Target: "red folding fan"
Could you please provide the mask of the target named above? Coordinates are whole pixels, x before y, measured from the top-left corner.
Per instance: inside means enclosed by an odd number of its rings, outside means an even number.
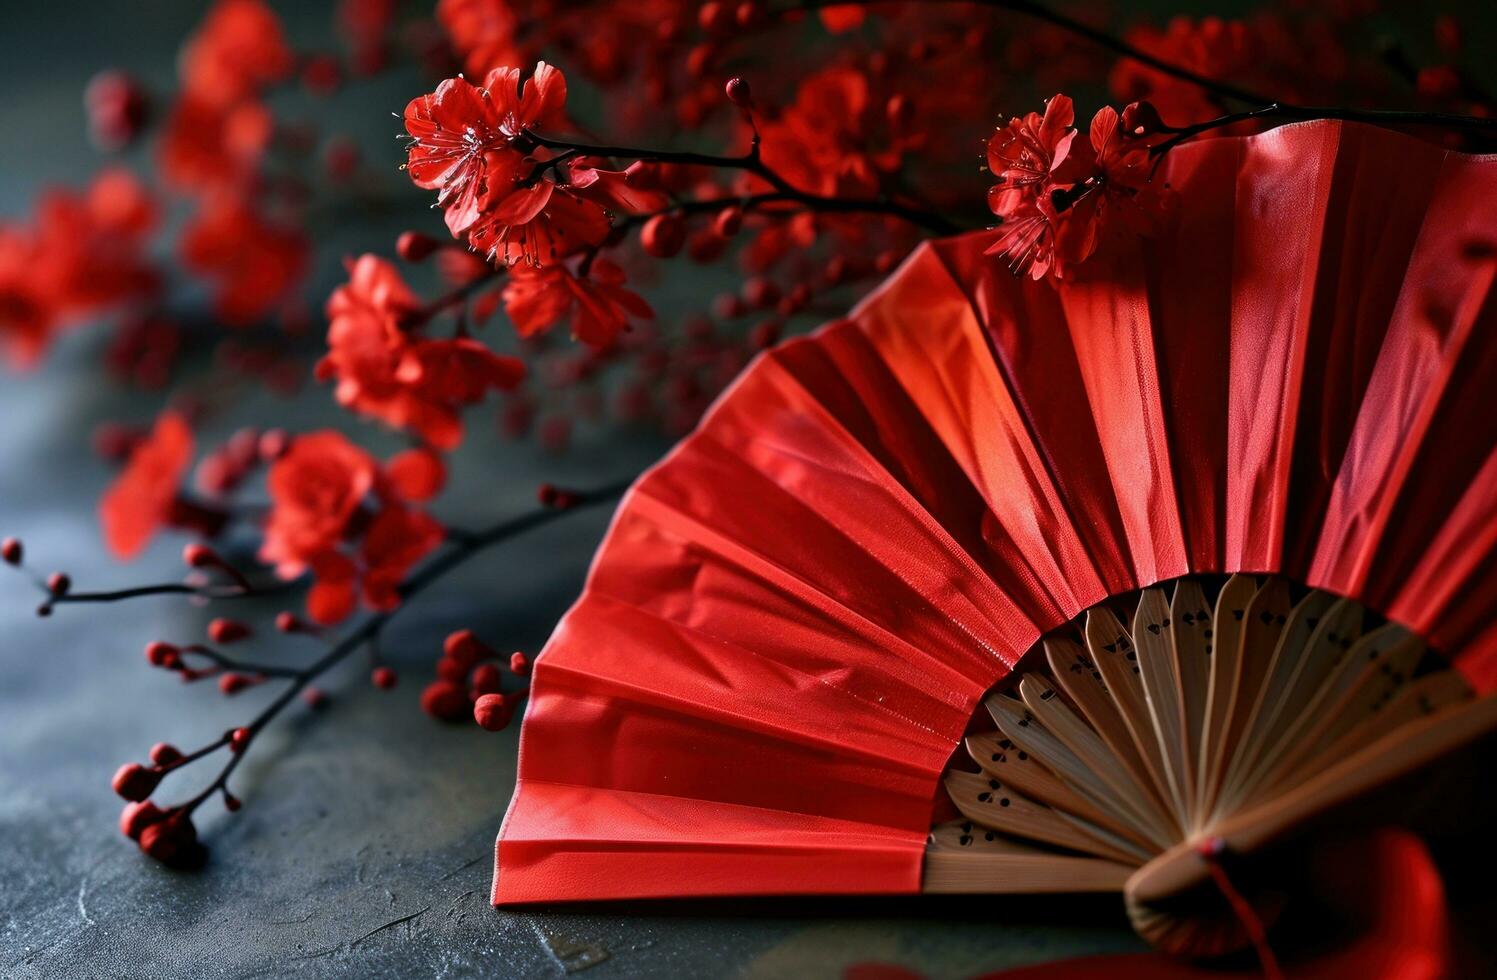
[[[585,590],[537,661],[521,742],[519,783],[498,842],[495,902],[767,893],[1125,890],[1139,931],[1164,948],[1212,952],[1236,941],[1224,923],[1175,904],[1212,873],[1201,840],[1246,853],[1281,839],[1308,818],[1423,764],[1497,725],[1497,494],[1496,164],[1380,130],[1322,122],[1184,146],[1169,153],[1159,176],[1175,193],[1165,228],[1103,275],[1057,285],[1016,277],[985,252],[986,233],[925,245],[848,319],[766,354],[724,395],[695,432],[631,489],[598,555]]]

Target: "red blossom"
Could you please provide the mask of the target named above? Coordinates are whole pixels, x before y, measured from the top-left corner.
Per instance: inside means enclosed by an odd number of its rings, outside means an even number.
[[[1086,141],[1077,139],[1071,100],[1059,94],[1047,103],[1046,112],[1013,119],[989,140],[988,160],[997,182],[989,193],[990,207],[1001,220],[999,233],[988,254],[1001,254],[1012,270],[1037,278],[1070,278],[1078,266],[1097,252],[1105,237],[1147,233],[1150,217],[1160,206],[1159,192],[1149,183],[1151,164],[1147,140],[1124,132],[1118,111],[1106,106],[1094,115]],[[1148,116],[1141,108],[1129,107],[1128,118],[1139,119]]]
[[[183,262],[189,268],[215,282],[215,312],[229,326],[247,326],[263,318],[284,302],[299,283],[308,265],[308,244],[300,231],[269,221],[240,196],[224,194],[210,197],[184,230],[180,248]]]
[[[473,338],[425,339],[408,331],[405,325],[420,311],[420,302],[391,263],[367,254],[351,264],[349,282],[335,290],[327,303],[329,351],[316,368],[319,378],[336,380],[335,396],[340,404],[397,428],[414,431],[433,446],[447,451],[458,446],[462,436],[461,409],[482,401],[490,391],[511,389],[524,378],[524,364],[515,358],[498,355]]]
[[[374,610],[388,611],[399,605],[398,587],[412,566],[440,544],[445,534],[441,525],[421,511],[389,504],[373,521],[364,536],[360,552],[363,566],[362,593],[365,603]]]
[[[150,435],[135,446],[125,467],[101,500],[99,513],[107,546],[116,557],[128,559],[140,553],[159,527],[171,522],[173,506],[192,458],[194,437],[181,414],[169,410],[158,419]]]
[[[293,66],[292,54],[286,42],[279,18],[262,0],[217,0],[181,53],[180,70],[184,88],[198,98],[222,107],[258,94],[266,86],[289,75]]]
[[[653,317],[653,311],[642,298],[624,287],[625,275],[619,267],[605,259],[596,259],[583,277],[575,275],[562,264],[533,270],[515,269],[503,289],[506,312],[523,338],[538,335],[565,319],[569,319],[573,335],[588,345],[599,348],[608,347],[628,325],[631,317],[646,319]]]
[[[800,190],[823,195],[868,196],[877,190],[883,173],[898,165],[897,153],[875,153],[871,147],[872,125],[870,86],[866,74],[853,68],[833,67],[811,75],[800,84],[794,103],[785,109],[780,116],[761,125],[763,161]]]
[[[155,225],[157,206],[143,185],[126,170],[111,168],[100,173],[83,193],[57,189],[45,193],[39,202],[34,222],[29,225],[0,222],[0,347],[21,368],[33,364],[59,330],[96,311],[146,299],[154,295],[160,278],[143,257],[146,237]]]
[[[239,188],[247,182],[269,145],[273,132],[273,120],[268,109],[257,100],[247,100],[227,107],[189,94],[182,96],[172,107],[166,118],[164,131],[157,146],[157,159],[163,180],[175,189],[197,193]]]
[[[478,78],[497,66],[525,62],[516,38],[519,22],[510,0],[438,0],[435,15],[446,32],[453,46],[463,57],[467,71]]]
[[[561,72],[541,61],[529,78],[516,68],[494,68],[479,88],[460,77],[444,80],[434,92],[410,101],[404,116],[410,144],[406,169],[416,185],[436,192],[450,232],[496,262],[541,265],[601,242],[611,227],[605,207],[624,193],[622,177],[617,181],[570,163],[547,165],[548,158],[525,134],[534,128],[554,128],[563,124],[567,85]]]
[[[262,560],[274,564],[279,575],[289,579],[301,574],[317,559],[338,549],[349,530],[350,523],[367,496],[373,491],[378,475],[377,460],[333,430],[324,430],[295,437],[285,455],[270,467],[267,483],[272,507],[260,553]]]
[[[308,614],[316,623],[329,624],[349,616],[361,596],[368,607],[386,611],[398,604],[398,587],[411,567],[442,541],[442,526],[422,512],[410,508],[400,494],[400,481],[390,481],[373,458],[335,431],[323,430],[295,438],[286,452],[272,465],[266,482],[273,506],[266,524],[260,558],[275,565],[278,575],[289,579],[310,570],[315,580],[307,599]]]

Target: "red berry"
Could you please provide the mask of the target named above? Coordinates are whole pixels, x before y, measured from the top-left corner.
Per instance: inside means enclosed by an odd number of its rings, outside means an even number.
[[[250,628],[245,624],[235,620],[219,617],[210,622],[207,632],[211,641],[221,644],[229,644],[248,638],[251,634]]]
[[[733,104],[742,108],[751,108],[753,104],[751,90],[749,85],[742,77],[733,77],[725,84],[725,92],[727,97]]]
[[[156,788],[163,775],[159,770],[142,766],[136,763],[129,763],[121,766],[112,779],[112,788],[117,794],[127,800],[137,802],[146,800]]]
[[[302,700],[312,709],[319,709],[326,705],[328,697],[324,691],[316,687],[307,687],[302,691],[301,696]]]
[[[253,684],[251,679],[243,674],[230,672],[221,675],[218,682],[220,690],[224,695],[229,696],[236,694]]]
[[[437,680],[428,685],[421,694],[420,702],[422,710],[432,716],[445,721],[460,721],[468,712],[470,703],[465,690],[458,684],[444,680]]]
[[[290,634],[304,631],[307,627],[305,623],[291,611],[280,611],[275,618],[275,625],[278,631]]]
[[[507,727],[513,716],[515,706],[502,694],[484,694],[474,702],[472,710],[475,721],[484,729],[490,731],[498,731]]]
[[[685,243],[686,231],[684,219],[678,213],[661,213],[653,216],[647,220],[641,231],[641,245],[646,253],[657,258],[670,258],[678,254]]]
[[[138,840],[147,827],[166,818],[167,813],[161,810],[153,803],[147,800],[142,802],[133,802],[125,804],[120,817],[120,828],[122,833],[133,840]]]
[[[24,550],[21,541],[13,537],[6,537],[0,544],[0,557],[5,563],[15,566],[19,566],[23,560]]]
[[[528,676],[530,669],[530,662],[526,655],[522,652],[517,651],[511,654],[510,661],[510,669],[517,676],[521,677]]]
[[[60,572],[55,572],[47,578],[46,587],[51,595],[59,597],[66,595],[71,587],[71,580],[67,574]]]
[[[150,751],[150,757],[153,763],[159,766],[168,766],[184,757],[180,750],[170,743],[161,742],[154,745]]]
[[[240,727],[232,730],[229,734],[229,749],[236,754],[241,752],[248,746],[254,734],[247,727]]]
[[[236,812],[242,807],[242,801],[232,794],[225,791],[223,794],[223,801],[226,809],[230,812]]]
[[[442,243],[433,237],[417,231],[411,230],[402,233],[397,239],[396,248],[397,255],[406,262],[415,263],[423,262],[442,247]]]
[[[398,680],[398,676],[395,670],[387,666],[381,666],[374,669],[371,675],[371,680],[374,686],[382,690],[389,690],[395,687]]]
[[[491,663],[484,663],[476,667],[472,672],[470,680],[470,692],[475,695],[491,694],[500,692],[502,686],[500,672],[497,666]]]

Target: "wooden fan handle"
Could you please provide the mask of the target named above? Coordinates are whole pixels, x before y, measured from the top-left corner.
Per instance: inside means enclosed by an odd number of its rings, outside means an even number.
[[[1302,822],[1407,773],[1497,728],[1497,696],[1488,696],[1437,713],[1406,726],[1325,770],[1286,794],[1227,819],[1194,838],[1179,843],[1132,874],[1124,890],[1130,904],[1146,906],[1203,885],[1211,875],[1207,864],[1197,848],[1205,837],[1221,838],[1230,853],[1249,853],[1279,839]]]

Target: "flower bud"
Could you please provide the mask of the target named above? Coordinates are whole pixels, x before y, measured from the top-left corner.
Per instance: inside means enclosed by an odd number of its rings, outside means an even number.
[[[778,320],[767,320],[758,324],[750,330],[748,337],[750,347],[756,350],[765,350],[774,345],[778,340],[781,334],[782,326]]]
[[[479,697],[472,707],[474,719],[486,731],[499,731],[507,727],[513,716],[515,706],[503,695],[490,693]]]
[[[738,27],[744,29],[751,29],[757,27],[766,20],[766,10],[764,4],[755,0],[743,0],[735,9],[734,18]]]
[[[753,104],[751,89],[748,82],[740,77],[735,77],[728,80],[725,86],[725,93],[730,102],[741,108],[747,109],[752,108]]]
[[[149,103],[144,90],[132,77],[118,70],[106,70],[95,75],[88,84],[84,97],[91,137],[96,145],[105,150],[112,151],[123,149],[136,139],[143,129],[149,113]]]
[[[698,17],[701,28],[708,33],[716,35],[724,34],[731,30],[734,13],[727,3],[716,0],[709,0],[699,8]]]
[[[221,566],[224,562],[213,549],[205,545],[197,543],[185,545],[183,552],[183,561],[188,567],[199,568]]]
[[[290,441],[290,436],[284,429],[274,428],[266,431],[259,437],[258,452],[261,462],[270,463],[280,458],[289,449]]]
[[[464,628],[453,632],[445,638],[443,646],[444,657],[465,668],[470,667],[490,652],[482,642],[478,640],[473,630]]]
[[[670,258],[679,253],[685,242],[686,233],[685,222],[679,214],[673,213],[656,214],[647,220],[641,231],[641,245],[646,253],[657,258]]]
[[[413,230],[409,230],[402,233],[397,239],[396,248],[397,255],[404,261],[411,263],[423,262],[442,247],[442,243],[432,236]]]
[[[465,690],[458,684],[443,680],[437,680],[428,685],[421,694],[420,703],[422,710],[433,717],[446,721],[459,721],[468,713],[470,703]]]
[[[891,96],[886,105],[886,116],[891,126],[898,128],[906,127],[913,121],[915,116],[914,103],[903,93]]]
[[[138,841],[146,828],[165,819],[168,814],[148,800],[141,802],[133,802],[125,804],[120,817],[120,829],[125,836]]]
[[[171,867],[181,868],[192,867],[200,864],[205,852],[197,840],[196,830],[186,812],[178,812],[144,828],[139,838],[140,849],[149,856]]]
[[[718,236],[725,239],[735,236],[742,227],[743,213],[741,209],[735,206],[729,206],[720,211],[714,219],[714,229]]]
[[[742,296],[745,302],[754,309],[762,309],[773,306],[780,298],[780,291],[778,286],[772,281],[762,276],[754,276],[747,280],[743,287]]]
[[[522,677],[527,676],[530,671],[530,661],[523,652],[517,651],[511,654],[509,663],[511,671],[517,676]]]
[[[1164,132],[1165,126],[1155,107],[1147,101],[1136,101],[1125,107],[1121,116],[1121,126],[1125,134],[1131,137],[1145,137]]]
[[[150,751],[151,761],[158,766],[168,766],[180,760],[183,756],[180,750],[170,743],[160,742],[154,745]]]
[[[177,647],[160,640],[149,643],[145,648],[145,657],[152,666],[167,668],[175,667],[180,661],[180,651]]]
[[[137,802],[146,800],[156,788],[164,774],[157,769],[144,767],[136,763],[126,763],[118,769],[112,781],[112,788],[118,795],[127,800]]]
[[[18,566],[23,562],[24,550],[21,540],[13,537],[6,537],[0,544],[0,558],[6,563],[13,566]]]
[[[469,684],[471,694],[479,696],[501,692],[501,675],[498,667],[491,663],[485,663],[477,666],[472,672]]]
[[[445,656],[436,661],[436,674],[440,680],[460,685],[466,682],[471,663],[467,663]]]
[[[398,676],[395,670],[387,666],[379,666],[372,671],[371,680],[375,687],[382,690],[389,690],[394,688],[398,681]]]
[[[251,634],[250,628],[244,623],[226,618],[220,617],[212,620],[209,624],[207,631],[208,636],[212,642],[220,644],[230,644],[248,638]]]
[[[549,483],[543,483],[537,489],[537,500],[542,506],[559,510],[566,510],[578,504],[578,497],[576,493],[558,487]]]

